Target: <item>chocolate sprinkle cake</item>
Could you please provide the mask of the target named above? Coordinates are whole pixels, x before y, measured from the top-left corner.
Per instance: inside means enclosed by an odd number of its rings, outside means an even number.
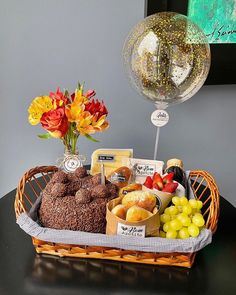
[[[105,233],[106,221],[106,205],[108,201],[116,197],[118,193],[118,187],[115,185],[107,181],[105,185],[101,185],[101,175],[99,174],[94,176],[88,175],[84,166],[76,169],[74,173],[67,174],[60,170],[54,173],[51,179],[42,192],[42,200],[39,212],[39,218],[42,225],[46,227],[57,229],[63,229],[99,233]]]

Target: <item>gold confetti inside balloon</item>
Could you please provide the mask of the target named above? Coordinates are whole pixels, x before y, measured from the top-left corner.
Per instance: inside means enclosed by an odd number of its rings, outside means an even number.
[[[210,66],[210,48],[206,37],[203,31],[193,22],[183,15],[171,12],[163,12],[149,16],[135,26],[128,36],[124,45],[123,54],[124,62],[126,70],[131,82],[139,93],[149,100],[155,103],[158,108],[164,108],[174,104],[183,102],[193,96],[203,85],[207,77]]]

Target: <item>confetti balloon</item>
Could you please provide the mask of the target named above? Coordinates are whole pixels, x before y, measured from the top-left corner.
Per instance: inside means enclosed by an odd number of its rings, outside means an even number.
[[[130,33],[125,42],[123,52],[123,57],[125,66],[129,79],[139,93],[150,101],[156,104],[157,108],[163,109],[174,104],[183,102],[191,97],[199,90],[206,80],[210,66],[210,48],[206,37],[203,31],[193,22],[183,15],[171,12],[163,12],[149,16],[136,25]]]

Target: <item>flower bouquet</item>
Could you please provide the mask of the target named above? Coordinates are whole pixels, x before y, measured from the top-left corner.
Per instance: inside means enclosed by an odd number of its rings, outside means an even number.
[[[40,124],[48,132],[37,136],[43,139],[56,138],[60,139],[63,143],[65,147],[65,155],[59,166],[69,172],[74,171],[77,167],[82,166],[82,162],[86,159],[78,154],[77,145],[78,136],[82,135],[92,141],[97,142],[97,140],[90,135],[98,132],[102,132],[108,128],[109,124],[107,120],[108,111],[103,101],[93,98],[96,94],[94,90],[89,90],[84,93],[84,85],[79,83],[74,93],[70,94],[67,89],[62,93],[59,87],[55,93],[50,92],[48,96],[39,96],[34,99],[28,109],[29,116],[28,118],[30,125],[35,125]]]

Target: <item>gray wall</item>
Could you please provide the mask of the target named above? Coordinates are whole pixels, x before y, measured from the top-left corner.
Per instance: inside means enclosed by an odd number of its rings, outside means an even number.
[[[153,106],[138,96],[128,84],[123,70],[121,53],[124,40],[131,27],[144,16],[144,0],[33,0],[2,0],[0,11],[0,95],[1,109],[0,124],[1,162],[0,195],[4,195],[15,187],[21,175],[29,168],[37,165],[52,164],[63,152],[63,146],[55,140],[46,141],[38,139],[36,135],[43,131],[39,128],[30,126],[27,121],[27,108],[34,96],[45,94],[59,86],[73,90],[78,80],[86,82],[87,87],[96,89],[98,96],[104,99],[108,107],[111,127],[107,132],[96,136],[101,143],[92,143],[83,138],[79,139],[79,148],[81,153],[86,155],[89,163],[92,151],[97,148],[106,147],[133,147],[137,157],[152,158],[153,152],[155,129],[150,122],[150,115],[153,110]],[[161,131],[159,158],[165,160],[171,157],[179,157],[183,159],[187,169],[206,169],[213,173],[220,187],[223,196],[236,205],[234,172],[236,164],[235,155],[236,132],[235,125],[236,95],[236,85],[230,86],[210,86],[202,88],[198,94],[186,103],[169,109],[170,121]]]

